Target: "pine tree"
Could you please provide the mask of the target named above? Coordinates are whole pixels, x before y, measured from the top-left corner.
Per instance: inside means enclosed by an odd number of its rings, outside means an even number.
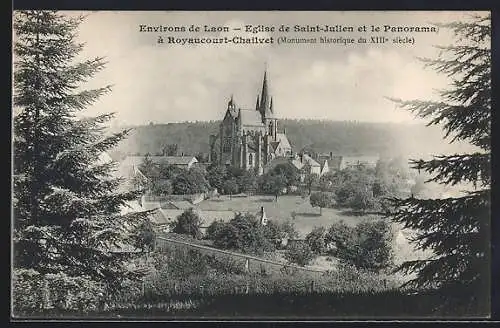
[[[15,43],[14,48],[14,151],[13,170],[14,188],[13,198],[14,220],[14,269],[33,269],[41,274],[63,273],[70,277],[83,277],[111,288],[127,277],[134,277],[134,273],[126,270],[127,257],[111,251],[113,247],[131,242],[130,227],[144,219],[142,214],[119,215],[124,203],[136,197],[135,193],[123,193],[116,191],[121,181],[112,175],[115,163],[99,162],[99,156],[125,138],[128,131],[107,135],[104,124],[112,118],[113,114],[104,114],[93,118],[78,116],[80,112],[110,90],[109,86],[91,90],[81,90],[81,85],[104,67],[103,58],[97,58],[76,63],[76,57],[84,46],[76,42],[76,30],[84,17],[70,18],[53,11],[19,11],[14,14]]]
[[[422,58],[424,64],[449,77],[452,82],[447,90],[439,91],[440,101],[426,101],[422,100],[408,101],[393,99],[402,108],[407,109],[421,117],[429,120],[427,125],[441,125],[449,142],[464,141],[476,146],[478,150],[473,153],[435,156],[432,160],[411,160],[412,167],[431,174],[430,181],[446,185],[472,184],[474,189],[462,196],[439,199],[421,199],[413,197],[406,199],[394,199],[395,210],[392,214],[395,221],[416,231],[415,244],[421,249],[431,249],[434,255],[429,259],[404,262],[397,270],[404,272],[416,272],[417,276],[406,284],[420,289],[437,288],[446,294],[459,293],[461,299],[469,301],[484,301],[489,292],[490,202],[490,193],[491,171],[490,167],[491,65],[491,33],[490,16],[485,17],[473,16],[470,21],[449,23],[438,26],[452,30],[457,41],[453,45],[437,47],[441,50],[437,59]]]

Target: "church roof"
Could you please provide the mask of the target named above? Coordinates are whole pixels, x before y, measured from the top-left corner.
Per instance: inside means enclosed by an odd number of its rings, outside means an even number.
[[[260,114],[258,111],[247,109],[240,109],[240,117],[241,125],[244,126],[251,126],[256,127],[254,126],[263,127],[264,125]]]
[[[279,141],[273,141],[269,143],[271,144],[270,145],[271,149],[273,152],[276,151],[277,148],[280,143]]]
[[[277,140],[281,143],[281,147],[285,149],[291,149],[291,146],[287,137],[284,133],[277,133]]]

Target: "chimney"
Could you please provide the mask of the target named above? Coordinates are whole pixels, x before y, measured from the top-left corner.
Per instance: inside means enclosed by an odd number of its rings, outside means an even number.
[[[330,151],[330,158],[332,161],[333,157],[333,152]]]

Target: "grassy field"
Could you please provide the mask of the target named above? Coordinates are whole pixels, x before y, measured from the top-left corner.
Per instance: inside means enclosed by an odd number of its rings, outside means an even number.
[[[268,217],[280,221],[285,221],[289,220],[294,223],[295,227],[298,232],[300,237],[305,237],[315,226],[323,226],[327,228],[336,222],[343,221],[347,224],[353,226],[358,224],[363,221],[375,217],[371,215],[358,216],[342,210],[327,208],[322,209],[321,214],[319,208],[312,207],[309,201],[308,197],[289,195],[279,196],[277,203],[273,196],[260,196],[245,196],[241,197],[235,196],[231,198],[227,196],[206,200],[197,205],[201,210],[208,211],[221,211],[226,210],[256,213],[259,212],[261,206],[263,206]],[[408,241],[410,232],[401,230],[400,226],[395,224],[396,235],[394,241],[395,263],[398,264],[407,260],[428,257],[430,252],[417,251]],[[322,258],[318,258],[312,265],[319,267],[331,267],[332,263]]]
[[[280,221],[292,220],[301,238],[307,234],[316,226],[323,226],[328,227],[335,222],[343,220],[347,224],[355,225],[367,218],[366,217],[349,215],[342,211],[334,209],[322,209],[321,214],[319,208],[313,208],[310,203],[308,198],[303,198],[300,196],[293,196],[285,195],[279,197],[277,203],[273,196],[259,196],[237,197],[221,196],[217,198],[206,200],[197,205],[199,209],[206,211],[216,211],[229,210],[237,212],[246,212],[257,213],[263,205],[268,218]]]

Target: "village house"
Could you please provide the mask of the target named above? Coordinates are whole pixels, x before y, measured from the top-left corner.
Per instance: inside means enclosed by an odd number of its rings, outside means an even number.
[[[190,169],[194,164],[199,163],[195,156],[183,156],[149,156],[149,158],[153,164],[160,165],[174,165],[174,166],[186,169]],[[120,168],[125,172],[132,172],[138,170],[144,161],[147,156],[127,156],[124,160],[120,162]]]
[[[373,156],[363,155],[361,156],[343,156],[341,161],[340,168],[342,170],[346,168],[352,168],[360,166],[370,168],[375,168],[380,157],[378,156]]]
[[[335,172],[340,170],[343,157],[342,155],[334,155],[332,151],[328,154],[318,154],[316,159],[320,164],[322,168],[322,173],[321,175],[325,174],[328,172]]]

